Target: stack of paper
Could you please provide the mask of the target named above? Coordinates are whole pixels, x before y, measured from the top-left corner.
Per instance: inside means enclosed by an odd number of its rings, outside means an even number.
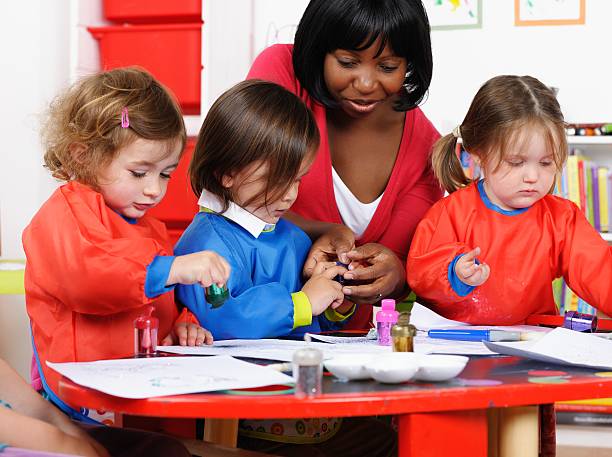
[[[106,360],[91,362],[56,363],[46,362],[49,366],[77,384],[112,395],[124,398],[139,399],[161,396],[212,391],[219,390],[260,387],[269,385],[293,383],[292,377],[271,369],[225,356],[215,357],[164,357]]]
[[[485,342],[486,347],[499,354],[519,356],[542,361],[560,364],[605,369],[612,369],[612,341],[587,333],[583,333],[559,327],[551,331],[542,338],[534,341],[508,342]]]

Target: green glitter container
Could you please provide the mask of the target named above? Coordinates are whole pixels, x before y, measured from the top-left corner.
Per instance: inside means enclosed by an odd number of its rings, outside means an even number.
[[[223,304],[229,297],[229,292],[228,288],[224,285],[220,287],[213,283],[211,286],[205,288],[205,296],[206,300],[213,308],[217,308],[223,305]]]

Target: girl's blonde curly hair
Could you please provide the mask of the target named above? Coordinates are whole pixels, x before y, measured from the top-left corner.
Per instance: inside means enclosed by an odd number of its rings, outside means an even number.
[[[57,97],[50,105],[42,130],[42,141],[45,152],[44,157],[45,165],[56,179],[64,181],[75,180],[95,188],[98,184],[97,178],[99,171],[114,159],[118,150],[139,138],[168,142],[168,154],[179,144],[183,150],[186,139],[185,127],[180,109],[170,93],[151,74],[137,67],[126,67],[102,72],[83,78]],[[130,127],[122,127],[122,113],[126,109]]]

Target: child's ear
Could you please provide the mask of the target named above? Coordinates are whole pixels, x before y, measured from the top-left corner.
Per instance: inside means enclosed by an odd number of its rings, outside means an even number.
[[[87,146],[81,143],[72,143],[69,147],[69,151],[73,159],[76,163],[81,164],[86,162],[85,158],[85,154],[86,154],[88,150]]]
[[[234,183],[234,178],[232,175],[226,174],[224,175],[223,176],[221,182],[222,186],[228,189],[232,187]]]
[[[481,162],[479,157],[475,154],[470,154],[471,158],[475,165],[479,167],[481,166]]]

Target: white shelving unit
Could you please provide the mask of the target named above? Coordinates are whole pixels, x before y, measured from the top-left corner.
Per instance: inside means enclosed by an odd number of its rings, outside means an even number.
[[[612,171],[612,135],[605,136],[567,136],[570,149],[580,149],[584,155],[588,157],[596,163],[603,166],[608,166]],[[612,233],[601,233],[602,237],[607,241],[612,244]]]
[[[600,163],[608,165],[608,164],[612,164],[612,135],[605,135],[603,136],[568,136],[568,145],[572,148],[580,149],[588,156]]]

